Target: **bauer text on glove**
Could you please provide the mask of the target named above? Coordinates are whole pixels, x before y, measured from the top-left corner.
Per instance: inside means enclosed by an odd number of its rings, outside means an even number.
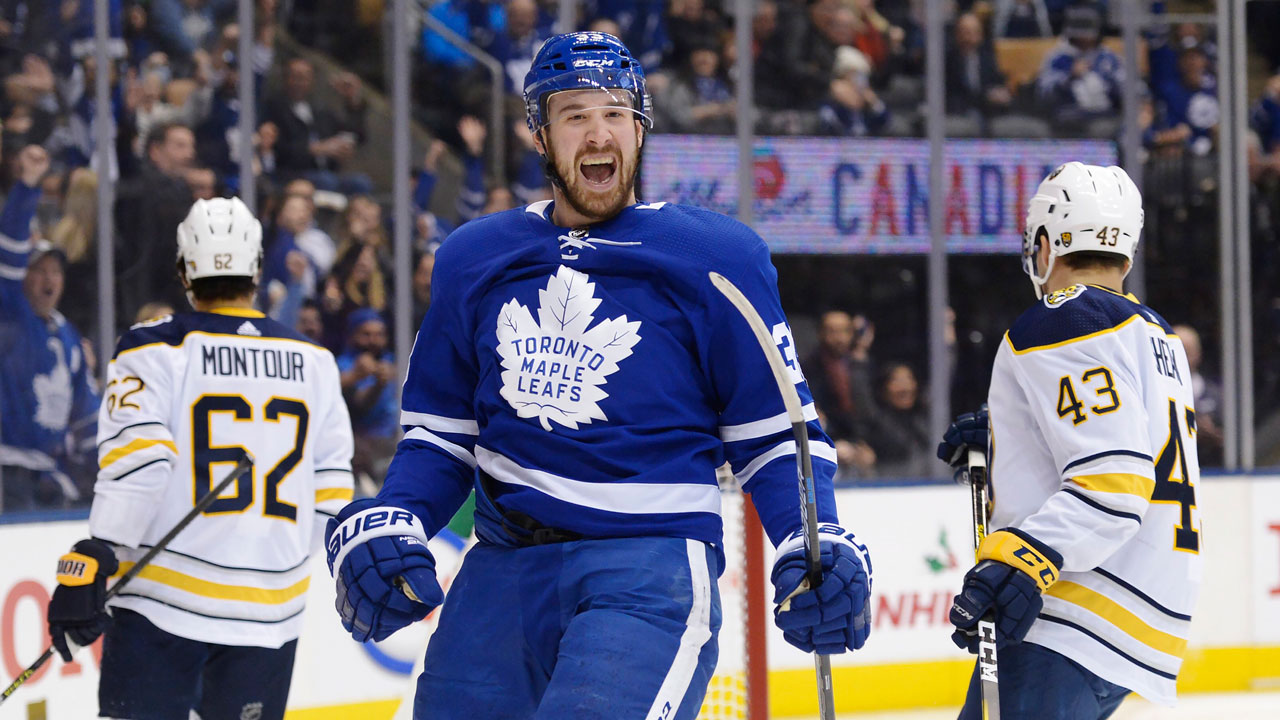
[[[370,498],[358,500],[346,506],[337,517],[328,521],[326,532],[326,550],[330,571],[336,582],[337,595],[335,605],[345,629],[359,642],[383,640],[398,630],[420,620],[443,601],[443,592],[435,576],[435,562],[427,547],[427,539],[422,523],[412,512]]]
[[[821,524],[818,529],[823,581],[817,589],[805,585],[807,570],[803,530],[795,531],[779,545],[771,577],[775,590],[775,621],[789,643],[807,652],[834,654],[863,647],[871,629],[870,591],[872,571],[870,557],[866,547],[857,540],[853,533],[833,524]]]

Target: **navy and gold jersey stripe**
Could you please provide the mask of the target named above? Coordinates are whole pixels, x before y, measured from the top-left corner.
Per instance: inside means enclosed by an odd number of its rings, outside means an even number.
[[[122,336],[117,346],[115,355],[149,345],[163,344],[175,347],[181,346],[187,336],[195,332],[206,335],[223,335],[239,337],[257,337],[290,340],[318,347],[313,341],[294,330],[254,310],[225,308],[211,313],[183,313],[139,324],[132,327]],[[237,332],[247,322],[260,334],[250,336]]]
[[[162,600],[145,595],[125,591],[120,593],[115,597],[126,598],[133,598],[150,602],[192,615],[215,620],[220,620],[268,625],[278,624],[290,621],[304,612],[306,606],[302,606],[297,610],[283,617],[272,619],[259,619],[225,615],[221,615],[198,611],[174,602]]]
[[[1167,334],[1172,334],[1172,329],[1162,317],[1140,303],[1131,295],[1124,295],[1109,289],[1091,285],[1073,287],[1064,300],[1051,304],[1044,302],[1037,303],[1019,317],[1007,333],[1006,337],[1013,351],[1018,354],[1053,348],[1115,332],[1132,322],[1144,322],[1158,326]]]
[[[1051,622],[1071,628],[1087,636],[1108,650],[1132,664],[1148,672],[1169,680],[1176,680],[1176,674],[1167,672],[1151,666],[1126,653],[1094,632],[1072,621],[1042,612],[1038,616],[1039,621]]]

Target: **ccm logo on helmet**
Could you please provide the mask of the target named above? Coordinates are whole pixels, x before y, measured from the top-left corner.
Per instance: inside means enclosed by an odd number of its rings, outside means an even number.
[[[574,68],[587,67],[609,67],[614,65],[614,61],[610,59],[576,59],[573,63]]]
[[[390,527],[400,524],[405,526],[406,531],[413,528],[421,532],[421,528],[416,528],[417,520],[413,514],[404,510],[391,510],[389,511],[374,511],[362,517],[355,523],[345,523],[340,526],[329,539],[326,549],[330,557],[334,557],[341,548],[360,537],[362,533],[386,526]]]

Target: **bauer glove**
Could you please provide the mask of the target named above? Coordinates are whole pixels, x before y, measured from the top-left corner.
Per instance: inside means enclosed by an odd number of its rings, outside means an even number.
[[[354,501],[342,509],[337,517],[329,520],[326,529],[326,547],[329,569],[336,582],[336,607],[344,627],[357,642],[381,641],[400,629],[423,618],[443,601],[443,593],[435,574],[435,562],[427,547],[427,539],[421,521],[409,511],[369,498]]]
[[[950,621],[956,628],[952,635],[953,643],[975,654],[978,650],[978,621],[989,611],[993,611],[997,637],[997,647],[1016,644],[1023,640],[1043,606],[1042,592],[1056,582],[1060,575],[1061,555],[1017,529],[1007,528],[992,533],[982,540],[977,555],[977,564],[966,574],[961,592],[955,598],[949,616]]]
[[[829,655],[862,648],[871,630],[870,592],[871,588],[871,562],[867,548],[858,541],[853,533],[833,524],[823,524],[818,527],[823,582],[816,590],[809,587],[806,580],[807,570],[803,529],[794,532],[778,546],[771,577],[775,590],[775,622],[788,642],[804,651]]]
[[[91,644],[104,632],[111,622],[111,618],[105,607],[106,579],[118,571],[118,561],[111,546],[103,541],[91,538],[78,541],[71,551],[59,558],[57,568],[57,585],[47,609],[47,621],[52,644],[64,661],[70,662],[74,649]]]
[[[967,470],[968,452],[971,448],[981,450],[984,454],[987,450],[989,438],[989,417],[986,403],[976,412],[959,415],[950,425],[937,449],[937,457],[951,466],[958,481],[961,473]]]

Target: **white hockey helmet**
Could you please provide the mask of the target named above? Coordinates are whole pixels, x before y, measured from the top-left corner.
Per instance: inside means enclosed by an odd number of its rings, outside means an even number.
[[[1032,281],[1038,296],[1052,271],[1056,257],[1076,252],[1109,253],[1122,256],[1132,263],[1144,221],[1144,214],[1140,191],[1124,170],[1118,166],[1102,167],[1073,161],[1060,166],[1041,182],[1028,207],[1023,240],[1023,268]],[[1042,276],[1036,273],[1036,257],[1042,243],[1049,243],[1049,260]]]
[[[187,280],[215,277],[257,277],[262,257],[262,226],[240,198],[197,200],[177,229],[178,259]]]

